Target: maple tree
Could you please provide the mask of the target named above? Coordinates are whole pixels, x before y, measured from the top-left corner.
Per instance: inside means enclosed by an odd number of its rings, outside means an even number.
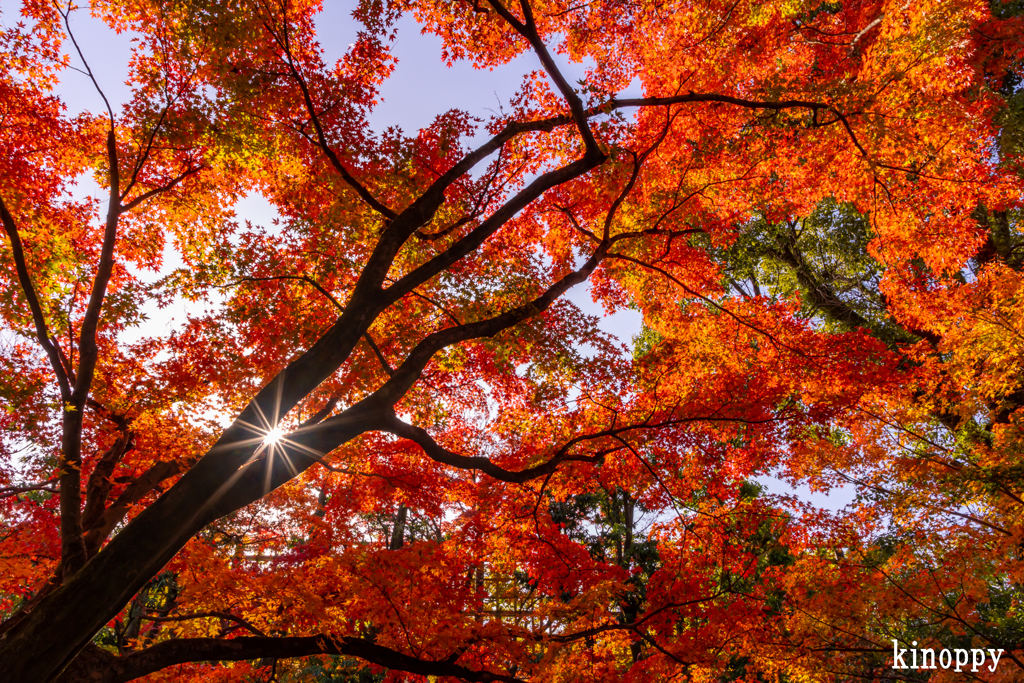
[[[1021,618],[1021,304],[1021,26],[1016,5],[972,2],[659,2],[593,1],[359,2],[352,13],[363,29],[340,61],[325,64],[315,24],[317,1],[92,2],[92,14],[135,39],[126,105],[69,117],[53,88],[73,63],[94,76],[70,29],[74,5],[28,0],[0,35],[0,216],[4,225],[0,581],[0,669],[15,681],[464,679],[468,680],[826,680],[892,677],[892,641],[1006,649],[1006,660],[986,680],[1014,680],[1024,666]],[[403,14],[443,40],[444,58],[492,68],[530,51],[539,62],[505,112],[447,111],[417,133],[371,133],[366,120],[392,67],[391,40]],[[834,516],[762,490],[752,479],[771,471],[821,488],[852,481],[863,498]],[[639,309],[645,326],[629,350],[564,296],[585,282],[606,310]],[[196,302],[186,323],[170,335],[129,338],[150,304]],[[240,222],[232,207],[254,191],[269,199],[281,217],[272,227]],[[586,62],[586,80],[573,87],[558,64]],[[105,192],[102,201],[75,192],[89,178]],[[167,244],[183,266],[164,267]],[[637,81],[643,96],[616,96]]]

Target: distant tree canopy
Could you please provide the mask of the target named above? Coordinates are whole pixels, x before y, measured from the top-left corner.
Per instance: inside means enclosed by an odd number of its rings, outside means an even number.
[[[737,681],[954,680],[952,670],[893,670],[893,647],[1004,649],[1001,665],[971,674],[989,682],[1019,680],[1024,669],[1024,430],[1024,232],[1021,228],[1024,44],[1020,2],[738,2],[362,1],[350,9],[361,31],[338,62],[325,63],[315,2],[275,0],[55,3],[30,0],[0,25],[0,314],[0,671],[11,681]],[[403,15],[443,41],[445,59],[490,69],[529,52],[540,66],[500,112],[445,111],[423,130],[372,132],[367,121],[395,64],[391,49]],[[129,102],[93,112],[70,116],[54,88],[75,69],[100,84],[73,32],[84,11],[133,39]],[[757,481],[770,473],[817,490],[853,486],[858,501],[834,514],[770,491]],[[565,296],[586,287],[606,311],[640,311],[644,328],[626,346]],[[264,196],[280,217],[270,226],[249,223],[233,207],[250,195]],[[188,318],[170,330],[146,319],[185,302]],[[559,65],[585,62],[586,79],[572,84]]]

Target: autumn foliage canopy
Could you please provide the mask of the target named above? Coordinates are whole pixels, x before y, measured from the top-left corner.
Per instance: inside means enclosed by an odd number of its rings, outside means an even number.
[[[363,0],[346,8],[361,29],[340,60],[327,60],[321,45],[332,38],[315,0],[95,0],[89,5],[25,0],[0,14],[0,604],[0,679],[21,682],[131,681],[728,681],[963,680],[951,670],[893,670],[893,647],[1003,649],[1000,665],[970,674],[988,682],[1024,677],[1024,166],[1024,29],[1020,4],[998,0]],[[375,129],[368,122],[392,69],[399,22],[442,40],[444,59],[489,70],[526,55],[535,69],[500,110],[439,112],[423,130]],[[74,76],[102,87],[74,33],[86,16],[133,38],[128,100],[78,114],[66,108],[57,85]],[[567,295],[585,292],[608,313],[632,309],[644,320],[636,337],[618,340]],[[830,512],[780,492],[769,480],[858,494],[847,508]],[[279,217],[260,225],[235,212],[239,200],[263,196]],[[166,329],[150,321],[177,306],[189,314]]]

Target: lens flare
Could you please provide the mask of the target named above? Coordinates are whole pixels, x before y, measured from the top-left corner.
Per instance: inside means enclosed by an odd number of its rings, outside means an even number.
[[[284,436],[284,432],[278,427],[274,427],[265,435],[263,442],[264,445],[273,445],[281,441]]]

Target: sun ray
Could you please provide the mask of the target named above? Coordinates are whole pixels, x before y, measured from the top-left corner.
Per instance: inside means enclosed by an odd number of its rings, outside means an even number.
[[[285,435],[284,431],[279,427],[275,426],[268,431],[264,437],[262,443],[267,446],[273,446],[281,441]]]

